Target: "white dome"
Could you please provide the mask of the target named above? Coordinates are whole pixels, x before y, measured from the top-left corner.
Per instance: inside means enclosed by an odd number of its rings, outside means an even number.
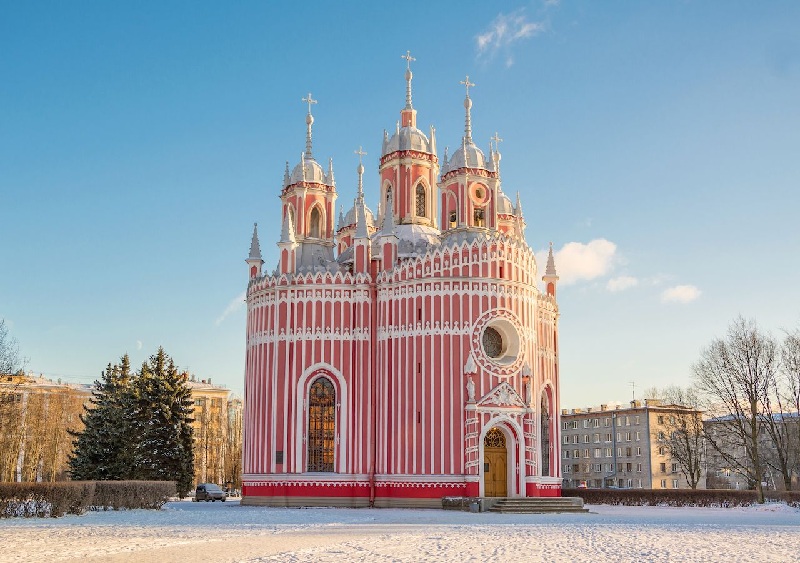
[[[515,211],[511,201],[502,191],[499,191],[499,196],[497,204],[497,212],[504,214],[512,215]]]
[[[305,179],[303,176],[303,163],[298,163],[293,170],[291,174],[290,181],[292,184],[303,181],[324,184],[326,184],[326,175],[321,166],[312,158],[305,157],[304,161],[305,167]]]
[[[482,151],[472,142],[462,142],[462,144],[453,154],[448,163],[448,170],[454,170],[462,168],[475,168],[488,170],[485,157]]]
[[[344,220],[340,226],[340,228],[350,225],[355,225],[356,221],[356,208],[352,207],[347,213],[344,218]],[[374,215],[368,207],[364,206],[367,227],[374,227]]]
[[[424,133],[415,127],[407,126],[402,128],[392,136],[386,145],[383,155],[389,154],[399,150],[412,150],[430,153],[431,151],[430,141]]]
[[[400,224],[394,226],[394,232],[398,239],[397,245],[399,257],[406,257],[425,254],[430,247],[439,245],[441,241],[439,230],[429,226],[413,224]],[[374,242],[383,234],[380,231],[371,236]]]

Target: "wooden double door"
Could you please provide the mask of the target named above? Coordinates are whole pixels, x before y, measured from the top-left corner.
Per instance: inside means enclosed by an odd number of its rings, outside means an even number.
[[[484,496],[489,497],[506,497],[508,494],[508,481],[507,448],[505,442],[505,435],[498,429],[493,427],[486,435],[484,439]]]

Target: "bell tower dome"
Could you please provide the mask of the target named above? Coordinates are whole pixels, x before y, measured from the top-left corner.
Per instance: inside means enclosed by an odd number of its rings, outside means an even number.
[[[379,167],[380,179],[380,207],[381,213],[378,219],[379,225],[384,223],[388,200],[392,199],[393,220],[396,225],[420,225],[437,228],[437,215],[436,180],[439,168],[436,154],[435,128],[431,127],[430,138],[416,127],[417,113],[412,104],[412,72],[409,64],[415,60],[408,51],[402,58],[408,63],[405,74],[406,86],[406,103],[400,114],[401,119],[397,122],[395,133],[390,137],[385,131]]]

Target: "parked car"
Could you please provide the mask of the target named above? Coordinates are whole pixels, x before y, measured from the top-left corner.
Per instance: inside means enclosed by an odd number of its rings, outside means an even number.
[[[225,502],[226,498],[226,494],[218,485],[211,483],[202,483],[197,485],[193,501],[197,502],[204,501],[214,501],[218,500]]]

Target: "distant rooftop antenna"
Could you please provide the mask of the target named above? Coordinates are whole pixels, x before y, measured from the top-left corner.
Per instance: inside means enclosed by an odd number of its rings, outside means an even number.
[[[635,382],[632,381],[628,384],[631,386],[632,390],[632,400],[635,401]]]

